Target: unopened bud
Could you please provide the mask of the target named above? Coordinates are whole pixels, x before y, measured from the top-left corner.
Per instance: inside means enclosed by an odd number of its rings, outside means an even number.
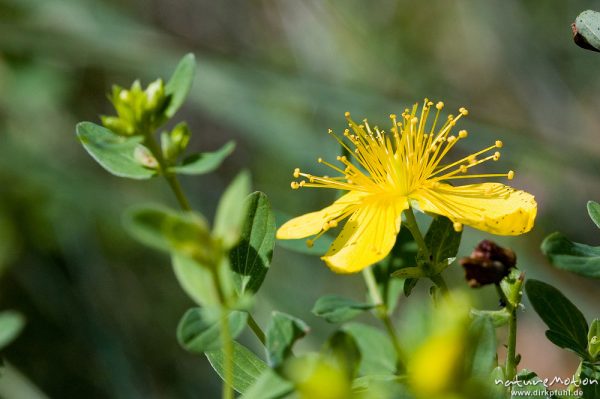
[[[510,249],[502,247],[489,240],[484,240],[479,243],[470,256],[460,260],[460,263],[463,267],[465,271],[465,277],[470,287],[475,288],[490,284],[496,284],[509,274],[511,269],[515,267],[516,263],[516,254]]]

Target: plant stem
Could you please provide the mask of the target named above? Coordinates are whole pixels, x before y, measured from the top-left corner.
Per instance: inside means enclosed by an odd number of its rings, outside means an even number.
[[[190,211],[191,209],[189,202],[182,189],[177,176],[169,172],[167,163],[163,156],[162,151],[155,138],[152,132],[148,132],[144,135],[146,139],[145,142],[158,163],[159,172],[164,176],[171,189],[175,195],[179,204],[184,211]]]
[[[396,365],[398,373],[404,371],[405,367],[402,361],[403,356],[403,352],[400,345],[399,340],[391,320],[389,316],[387,307],[380,294],[373,274],[372,267],[363,269],[362,273],[371,299],[376,307],[375,315],[382,321],[390,338],[396,354],[397,361]]]
[[[449,292],[447,285],[441,274],[430,274],[431,253],[418,226],[414,213],[410,206],[404,213],[406,217],[406,225],[426,260],[425,271],[432,282],[439,288],[443,295],[447,295]]]
[[[263,345],[264,346],[266,346],[266,339],[265,334],[256,321],[250,313],[248,313],[248,316],[247,323],[255,335]]]
[[[224,352],[224,380],[222,394],[222,399],[234,399],[233,387],[233,344],[229,328],[228,310],[223,306],[223,313],[221,319],[221,334]]]
[[[516,346],[517,324],[517,317],[516,308],[512,308],[510,311],[510,316],[508,324],[508,343],[506,363],[506,371],[507,380],[511,380],[515,377],[517,369],[516,358]]]
[[[151,132],[147,132],[143,134],[147,140],[145,142],[156,159],[159,166],[159,170],[165,178],[176,198],[182,210],[187,211],[191,211],[192,209],[186,196],[176,175],[168,172],[167,164],[164,158],[160,147]],[[265,345],[265,334],[249,312],[249,316],[247,322],[248,325],[262,344]],[[215,283],[219,291],[222,290],[215,270]]]

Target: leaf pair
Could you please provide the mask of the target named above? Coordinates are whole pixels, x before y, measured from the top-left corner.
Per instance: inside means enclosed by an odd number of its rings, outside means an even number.
[[[137,132],[132,136],[124,136],[91,122],[80,122],[76,128],[77,136],[86,150],[105,170],[116,176],[141,180],[150,178],[158,174],[156,158],[157,154],[153,154],[145,145],[146,138],[142,132]],[[191,88],[196,68],[194,54],[188,54],[182,59],[165,87],[165,93],[168,99],[166,107],[161,111],[165,119],[171,119],[184,102]],[[235,147],[234,142],[229,142],[220,149],[214,152],[193,154],[184,159],[179,165],[166,166],[167,170],[162,173],[174,173],[198,175],[207,173],[216,169]]]

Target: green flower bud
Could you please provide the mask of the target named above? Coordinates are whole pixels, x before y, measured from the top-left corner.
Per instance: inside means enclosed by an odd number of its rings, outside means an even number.
[[[191,134],[186,123],[182,122],[175,126],[169,133],[165,132],[161,133],[161,144],[163,155],[167,160],[172,161],[176,160],[186,149],[190,139]]]
[[[162,79],[158,79],[153,82],[149,84],[145,91],[145,111],[150,114],[154,114],[162,110],[166,100],[165,90],[164,83]]]

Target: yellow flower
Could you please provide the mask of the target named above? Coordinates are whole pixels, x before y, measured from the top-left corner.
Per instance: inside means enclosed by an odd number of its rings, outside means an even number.
[[[418,103],[403,112],[399,122],[396,115],[389,115],[393,123],[390,134],[369,125],[366,119],[360,126],[346,113],[351,131],[346,129],[342,138],[328,131],[346,150],[353,159],[341,155],[337,159],[342,166],[337,166],[319,158],[319,163],[323,163],[339,174],[335,177],[315,176],[296,169],[293,174],[296,179],[303,178],[290,184],[293,190],[302,187],[316,187],[338,189],[348,192],[327,208],[292,219],[278,229],[277,239],[295,239],[316,236],[306,241],[309,246],[326,231],[337,226],[344,219],[348,219],[340,233],[322,258],[333,271],[340,273],[357,272],[383,259],[392,249],[399,231],[402,212],[411,206],[425,212],[446,216],[453,221],[456,230],[461,230],[463,224],[488,232],[501,235],[519,235],[532,229],[538,207],[532,195],[499,183],[480,183],[456,186],[445,183],[452,180],[495,177],[514,178],[514,172],[494,174],[470,174],[471,168],[491,160],[498,161],[502,141],[454,162],[442,163],[449,151],[461,140],[468,136],[466,129],[455,135],[450,134],[457,121],[469,112],[462,107],[456,117],[450,115],[442,126],[436,130],[443,105],[442,101],[435,105],[436,114],[430,127],[427,122],[433,103],[426,99],[418,116]]]

